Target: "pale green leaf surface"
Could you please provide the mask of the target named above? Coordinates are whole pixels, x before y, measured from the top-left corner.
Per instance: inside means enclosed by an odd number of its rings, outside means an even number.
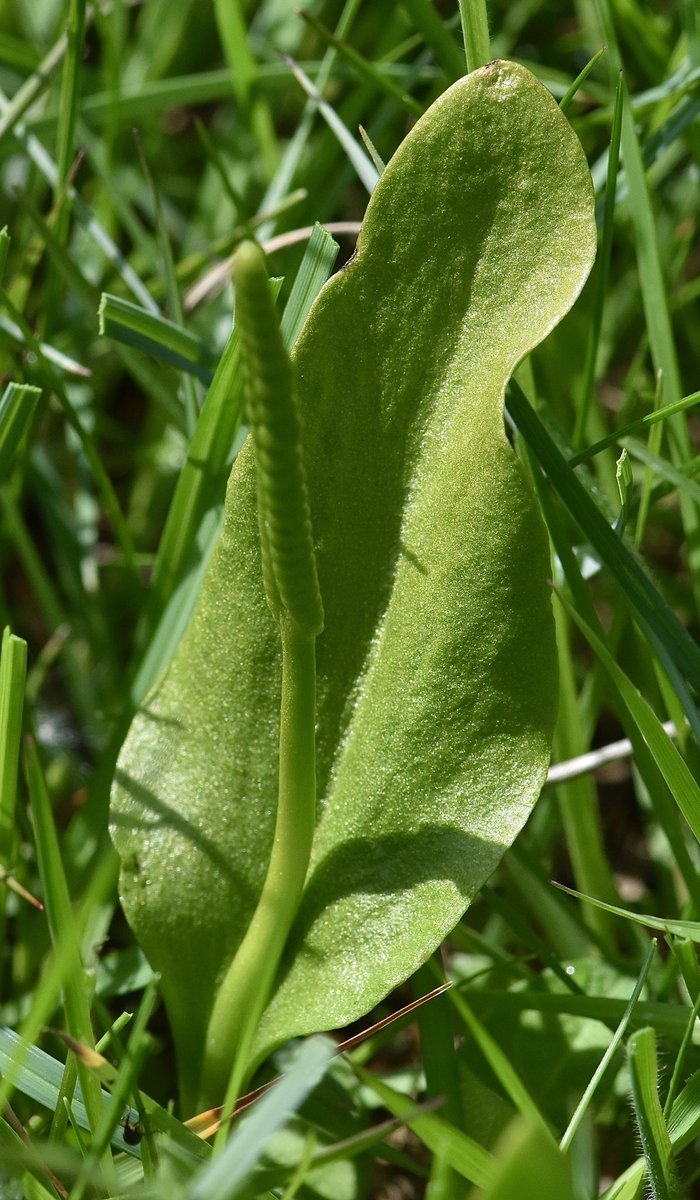
[[[418,968],[456,922],[526,820],[545,776],[556,703],[556,675],[544,529],[503,429],[503,388],[516,364],[568,310],[587,277],[595,250],[592,187],[581,147],[548,93],[523,67],[497,61],[456,83],[418,122],[386,168],[370,203],[355,257],[322,291],[298,341],[295,354],[311,508],[327,627],[318,642],[318,822],[307,886],[276,990],[261,1027],[257,1053],[295,1034],[347,1024]],[[223,529],[193,619],[169,669],[137,715],[120,758],[113,808],[113,834],[123,862],[121,892],[128,917],[158,971],[182,1056],[196,1063],[214,991],[250,920],[266,869],[274,821],[280,669],[278,641],[262,590],[252,454],[246,444],[232,470]]]

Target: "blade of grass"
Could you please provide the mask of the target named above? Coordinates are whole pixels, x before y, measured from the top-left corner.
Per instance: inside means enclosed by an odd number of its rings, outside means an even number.
[[[160,194],[150,169],[140,136],[137,131],[133,131],[142,171],[146,179],[154,211],[154,221],[165,287],[166,298],[174,324],[184,327],[184,315],[178,286],[170,241],[164,217]],[[193,380],[186,373],[182,380],[182,394],[187,423],[187,429],[190,433],[194,426],[199,407],[196,388]]]
[[[20,120],[46,87],[54,70],[61,61],[68,47],[68,35],[63,32],[32,73],[24,82],[14,95],[6,111],[0,119],[0,140],[13,129],[14,125]]]
[[[10,35],[3,30],[0,34],[0,60],[6,66],[10,66],[22,71],[34,71],[40,63],[40,53],[38,48],[23,38]]]
[[[618,897],[606,853],[595,785],[590,777],[584,776],[561,784],[557,787],[557,797],[575,880],[580,890],[594,894],[614,902]],[[555,734],[554,745],[557,755],[562,758],[572,758],[583,752],[589,743],[581,721],[580,703],[576,685],[575,666],[570,641],[570,625],[564,610],[555,597],[553,605],[558,652],[560,687],[560,705]],[[593,909],[584,915],[609,949],[614,947],[613,927],[607,918],[601,920],[602,911]]]
[[[601,512],[591,500],[520,388],[511,380],[507,393],[507,411],[572,516],[612,574],[640,623],[653,639],[656,645],[661,644],[681,674],[696,690],[700,691],[700,649],[659,593],[627,546],[617,537]]]
[[[680,1082],[686,1068],[688,1052],[691,1046],[698,1016],[700,1012],[700,990],[699,990],[688,1019],[688,1024],[675,1061],[663,1112],[664,1120],[669,1121],[680,1086]],[[697,969],[697,959],[693,950],[693,960]]]
[[[59,941],[42,974],[39,987],[35,990],[29,1012],[22,1022],[19,1034],[0,1026],[0,1049],[5,1055],[0,1072],[0,1111],[15,1087],[20,1085],[15,1081],[23,1079],[24,1065],[33,1061],[33,1055],[44,1055],[34,1044],[53,1014],[68,973],[74,968],[76,940],[70,927],[66,932],[62,932]],[[118,872],[118,861],[115,854],[105,853],[99,860],[89,879],[89,884],[75,915],[76,937],[81,938],[95,905],[102,906],[105,896],[114,894]],[[56,1089],[60,1084],[65,1064],[58,1063]],[[42,1070],[38,1069],[38,1075],[43,1078]],[[23,1083],[20,1090],[26,1090]]]
[[[71,1194],[71,1200],[82,1200],[90,1183],[90,1176],[114,1139],[130,1095],[137,1085],[138,1078],[147,1056],[151,1049],[151,1040],[146,1031],[157,997],[155,983],[150,983],[144,991],[132,1028],[125,1055],[120,1065],[117,1078],[110,1091],[108,1101],[103,1107],[100,1125],[94,1134],[90,1152],[85,1161],[84,1170]]]
[[[316,223],[283,312],[280,327],[286,347],[292,350],[314,300],[332,272],[340,246],[320,224]]]
[[[444,1115],[455,1128],[462,1128],[466,1123],[461,1099],[459,1065],[455,1044],[455,1033],[453,1025],[453,1013],[445,994],[416,1010],[420,1037],[421,1053],[426,1079],[426,1094],[429,1099],[441,1098]],[[445,1159],[435,1154],[432,1165],[429,1192],[430,1200],[458,1200],[462,1190],[459,1181]],[[438,952],[431,961],[416,972],[412,979],[412,987],[417,999],[429,993],[437,977],[444,983],[444,969]]]
[[[243,202],[243,198],[232,182],[231,174],[221,153],[214,139],[205,124],[199,118],[195,118],[195,128],[199,139],[206,154],[217,173],[223,188],[231,203],[234,215],[241,216],[245,213],[245,206]]]
[[[621,141],[626,180],[629,187],[629,210],[635,232],[635,244],[643,307],[655,371],[663,371],[664,387],[669,403],[676,403],[683,395],[679,367],[651,197],[627,88],[623,77],[623,108]],[[687,498],[681,497],[681,507],[696,600],[700,594],[700,508]],[[621,63],[613,16],[609,0],[594,0],[610,50],[610,71],[620,71]],[[684,422],[677,418],[669,423],[669,434],[675,454],[682,460],[689,458],[691,451],[688,431]]]
[[[623,81],[620,73],[617,85],[610,142],[601,242],[597,262],[593,310],[587,343],[581,397],[577,411],[573,438],[574,446],[579,446],[584,438],[595,384],[595,373],[602,327],[604,307],[609,285],[612,250],[623,106]]]
[[[289,191],[295,173],[300,164],[311,132],[315,123],[316,105],[309,97],[306,103],[301,119],[293,136],[283,155],[274,177],[266,191],[260,206],[260,212],[276,208],[283,196]],[[336,36],[344,39],[348,36],[363,0],[345,0],[335,31]],[[337,52],[333,46],[328,48],[320,65],[316,79],[317,90],[322,94],[337,58]],[[260,226],[258,239],[263,242],[270,238],[275,228],[271,220]]]
[[[17,1185],[23,1187],[23,1196],[30,1196],[32,1200],[55,1200],[56,1194],[63,1200],[69,1195],[58,1179],[53,1174],[49,1165],[43,1161],[43,1152],[35,1150],[24,1137],[5,1120],[0,1118],[0,1144],[4,1171],[17,1181]],[[8,1189],[8,1194],[17,1195],[16,1189]],[[44,1185],[51,1184],[51,1191]],[[27,1171],[31,1177],[27,1180]]]
[[[550,1129],[538,1106],[512,1065],[508,1057],[475,1014],[461,993],[454,987],[448,994],[458,1014],[516,1110],[529,1122],[540,1129],[549,1141],[553,1141]]]
[[[98,248],[115,269],[126,286],[141,304],[152,311],[157,312],[157,307],[145,287],[116,244],[98,220],[94,217],[92,209],[79,196],[72,186],[66,193],[70,200],[77,218],[84,227]],[[15,126],[14,134],[37,169],[51,187],[56,189],[59,177],[56,165],[36,136],[27,133],[23,125],[19,123]],[[9,105],[7,98],[0,90],[0,115],[6,113]]]
[[[650,511],[654,481],[654,470],[647,464],[644,475],[639,502],[635,531],[635,541],[638,547],[642,545]],[[663,436],[663,425],[658,424],[650,430],[647,446],[648,452],[659,458]],[[656,411],[660,410],[663,405],[663,375],[659,372],[657,376],[657,382],[654,405]]]
[[[6,627],[3,634],[0,662],[0,866],[6,870],[12,868],[16,838],[15,813],[18,769],[20,752],[27,656],[27,643],[15,635]]]
[[[0,511],[3,515],[6,535],[16,552],[21,565],[27,576],[33,596],[48,627],[54,630],[68,629],[70,625],[68,610],[61,597],[56,583],[42,556],[38,551],[19,506],[9,489],[0,489]],[[65,667],[70,696],[79,718],[87,729],[94,714],[95,702],[92,680],[86,675],[84,661],[79,653],[72,637],[67,637],[61,642],[60,653]]]
[[[491,58],[487,9],[485,0],[459,0],[460,15],[463,34],[467,68],[467,72],[473,71],[489,62]]]
[[[161,361],[191,374],[206,384],[210,384],[217,365],[217,355],[201,338],[185,329],[179,323],[167,320],[126,299],[103,292],[100,302],[99,311],[99,330],[100,334],[137,349]]]
[[[301,1043],[294,1054],[286,1073],[255,1106],[249,1115],[244,1118],[222,1150],[196,1178],[188,1189],[186,1195],[187,1200],[230,1200],[245,1182],[260,1158],[270,1138],[283,1127],[321,1080],[326,1072],[335,1053],[335,1044],[328,1037],[316,1036]]]
[[[232,94],[231,70],[227,67],[158,79],[150,79],[134,82],[124,78],[118,92],[108,91],[97,91],[82,98],[80,108],[81,117],[89,122],[91,127],[99,127],[115,121],[118,128],[133,127],[134,123],[155,119],[173,108],[197,108],[227,100]],[[258,89],[277,90],[287,73],[282,63],[273,62],[256,64],[256,84]],[[27,130],[43,137],[55,131],[59,109],[52,107],[43,112],[32,113],[27,116],[25,123]],[[306,68],[312,76],[319,71],[318,62],[305,62]]]
[[[572,1165],[539,1127],[521,1120],[513,1123],[499,1141],[496,1149],[498,1165],[493,1183],[485,1192],[482,1200],[512,1200],[516,1196],[521,1200],[539,1200],[544,1196],[555,1197],[559,1200],[575,1200],[577,1193],[574,1185]]]
[[[44,358],[65,373],[87,379],[91,374],[91,370],[46,342],[40,341],[39,345]],[[0,334],[21,346],[26,346],[25,339],[21,327],[0,313]]]
[[[505,991],[494,988],[479,988],[469,995],[474,1009],[488,1014],[488,1019],[509,1022],[520,1021],[525,1014],[552,1014],[573,1016],[603,1022],[613,1031],[623,1016],[627,1003],[627,999],[596,995],[575,995],[568,991],[557,993],[525,988],[517,991]],[[636,1027],[652,1023],[661,1036],[680,1044],[686,1030],[688,1021],[688,1006],[665,1001],[653,1002],[638,1001],[631,1023]],[[619,914],[635,921],[636,915],[618,909]],[[700,1030],[696,1025],[694,1044]],[[667,933],[662,921],[657,926]],[[592,897],[580,897],[594,904]]]
[[[66,198],[64,185],[68,177],[75,154],[75,132],[80,94],[86,22],[86,0],[69,0],[66,30],[67,45],[62,73],[56,136],[57,145],[56,164],[57,168],[54,186],[54,202],[63,206]],[[67,226],[61,218],[59,209],[57,232],[59,239],[64,236]]]
[[[566,91],[559,102],[559,106],[562,111],[566,111],[572,102],[578,92],[591,74],[598,62],[607,49],[607,46],[602,46],[591,58]]]
[[[672,795],[696,839],[700,842],[700,787],[671,739],[651,707],[615,661],[603,641],[566,599],[561,597],[570,616],[596,653],[631,719],[643,738]]]
[[[420,31],[438,63],[451,83],[464,75],[465,59],[464,51],[457,44],[433,5],[427,0],[402,0],[402,5],[410,15],[413,25]]]
[[[613,1037],[576,1108],[567,1128],[559,1143],[563,1153],[569,1150],[582,1120],[592,1101],[594,1095],[621,1043],[646,980],[656,948],[656,941],[651,941],[641,970],[628,1004]]]
[[[4,480],[11,469],[16,452],[25,433],[31,425],[37,410],[38,403],[41,396],[41,390],[30,385],[11,383],[7,385],[0,397],[0,480]]]
[[[633,1033],[628,1042],[628,1060],[634,1109],[647,1167],[651,1189],[655,1200],[673,1200],[678,1194],[670,1137],[662,1113],[658,1093],[657,1072],[656,1034],[654,1029],[648,1027]]]
[[[668,1122],[668,1129],[673,1148],[678,1152],[687,1146],[697,1135],[700,1124],[700,1072],[695,1072],[687,1082],[674,1104]]]
[[[71,1088],[65,1089],[65,1080],[67,1065],[33,1044],[29,1043],[8,1028],[0,1026],[0,1064],[3,1076],[11,1074],[16,1089],[59,1117],[58,1106],[62,1104],[62,1095],[71,1093]],[[70,1101],[72,1114],[80,1128],[89,1131],[91,1127],[79,1085]],[[124,1142],[121,1129],[116,1129],[113,1138],[113,1147],[140,1158],[139,1148]],[[138,1114],[135,1109],[129,1108],[127,1118],[132,1122],[138,1121]],[[101,1088],[101,1104],[103,1108],[109,1101],[109,1094]],[[72,1056],[73,1070],[77,1074],[76,1059]],[[62,1119],[66,1119],[64,1107]]]
[[[584,922],[580,910],[572,913],[568,907],[560,902],[561,898],[552,890],[548,876],[534,854],[516,843],[504,859],[504,865],[508,875],[514,881],[522,906],[531,919],[546,931],[549,944],[561,959],[568,960],[586,956],[590,948],[591,932]]]
[[[648,427],[652,427],[659,422],[663,421],[676,414],[687,410],[700,403],[700,392],[694,392],[677,401],[662,406],[640,418],[626,424],[592,445],[575,453],[569,457],[568,462],[571,467],[577,466],[595,456],[608,447],[617,445],[625,438]]]
[[[234,247],[233,252],[222,262],[218,262],[189,288],[184,299],[185,311],[191,311],[204,300],[212,298],[230,281],[235,250],[240,241],[251,236],[251,231],[267,227],[286,211],[307,198],[307,191],[302,188],[294,191],[281,199],[275,207],[258,214],[234,229],[227,235],[224,247],[227,251]],[[210,255],[204,256],[193,256],[185,265],[188,273],[210,261]],[[272,252],[267,243],[261,242],[267,254]],[[190,265],[194,259],[198,260],[195,269]],[[274,248],[279,248],[274,238]]]
[[[214,11],[220,39],[230,70],[230,80],[238,102],[246,116],[257,144],[266,179],[272,178],[278,164],[278,148],[272,114],[264,96],[256,86],[259,74],[258,66],[252,54],[242,8],[238,0],[214,0]]]
[[[79,298],[85,309],[92,317],[99,299],[99,293],[83,275],[66,250],[56,238],[51,227],[38,210],[26,190],[21,196],[23,210],[40,235],[56,267],[60,272],[71,294]],[[153,399],[167,416],[168,421],[184,433],[185,417],[180,400],[173,396],[167,382],[143,360],[118,343],[115,348],[122,361],[148,397]],[[151,301],[147,311],[157,313],[157,306]]]
[[[386,165],[378,153],[366,130],[360,124],[359,132],[366,149],[380,176],[384,170]]]
[[[93,1048],[94,1044],[86,986],[79,948],[80,943],[63,868],[49,797],[34,742],[29,739],[26,744],[25,768],[34,824],[37,855],[44,893],[46,912],[53,945],[57,956],[65,955],[68,966],[63,986],[63,1004],[69,1032],[76,1039]],[[78,1071],[90,1127],[93,1132],[98,1128],[102,1106],[99,1080],[79,1062]]]
[[[696,906],[700,903],[700,889],[697,872],[687,847],[676,804],[641,735],[633,723],[629,727],[631,747],[637,767],[651,797],[655,813],[674,855],[677,867]],[[535,472],[532,477],[539,496],[553,542],[578,611],[603,641],[605,636],[590,595],[584,583],[578,561],[569,543],[567,534],[562,528],[558,513],[552,504],[550,495],[540,472]],[[697,728],[697,715],[694,701],[672,663],[661,654],[665,674],[661,678],[662,692],[673,691],[675,708],[681,705],[694,732]],[[605,887],[606,870],[603,850],[603,867],[597,886],[584,890],[614,900],[616,894],[610,883]],[[625,615],[620,609],[608,637],[608,644],[617,645]],[[584,839],[581,849],[584,858],[587,853],[586,833],[583,829],[580,834]],[[581,725],[581,713],[572,725],[578,733]],[[566,704],[566,670],[562,675]],[[588,738],[593,727],[589,718]],[[592,677],[593,684],[597,684],[597,679]]]
[[[487,1188],[493,1176],[495,1161],[491,1154],[466,1134],[455,1128],[437,1114],[409,1115],[415,1108],[414,1101],[354,1062],[353,1070],[362,1083],[377,1095],[382,1105],[397,1117],[405,1121],[408,1126],[432,1152],[445,1160],[455,1172],[478,1187]]]
[[[696,503],[700,503],[700,485],[682,469],[674,466],[666,459],[656,454],[647,446],[631,438],[626,438],[625,441],[631,455],[651,468],[654,474],[669,483],[680,493],[687,493]]]
[[[679,821],[678,810],[664,781],[644,741],[632,724],[628,730],[637,766],[648,790],[657,816],[676,858],[676,864],[695,904],[700,903],[700,890],[696,868],[691,859]],[[559,512],[552,503],[552,498],[541,473],[534,470],[532,476],[556,551],[578,611],[584,615],[589,625],[603,638],[604,633],[576,557],[569,543],[568,531],[563,527]],[[649,636],[657,652],[655,667],[663,668],[660,685],[664,695],[674,692],[674,716],[680,706],[695,737],[700,735],[697,708],[683,678],[654,634],[650,632]],[[616,647],[625,619],[625,612],[619,609],[609,635]],[[592,678],[590,700],[600,691],[600,673]],[[588,719],[589,735],[592,731],[595,714],[593,709]],[[680,722],[676,728],[676,737],[681,729]]]
[[[354,138],[334,109],[324,98],[297,62],[289,56],[284,56],[290,70],[308,96],[315,102],[320,113],[337,139],[360,180],[371,195],[380,177],[373,163],[362,147]]]
[[[590,896],[585,896],[563,884],[552,881],[555,887],[579,899],[585,899],[590,903],[603,908],[615,915],[644,926],[658,930],[664,933],[669,933],[688,938],[696,943],[700,943],[700,922],[672,918],[666,919],[657,917],[650,914],[642,914],[609,904]]]
[[[698,17],[697,8],[693,0],[682,0],[682,16],[688,44],[688,55],[691,62],[696,65],[700,65],[700,24]]]
[[[519,909],[493,888],[486,886],[480,895],[491,911],[498,914],[532,952],[533,958],[540,959],[547,968],[554,973],[568,989],[578,994],[582,994],[582,990],[573,975],[569,974],[557,956],[553,953],[548,944],[537,932]]]
[[[374,64],[359,53],[345,39],[339,38],[320,21],[312,12],[299,8],[297,12],[324,40],[327,44],[333,46],[353,67],[359,77],[374,85],[379,91],[383,91],[415,115],[421,116],[425,108],[413,97],[404,91]]]
[[[125,564],[135,579],[139,578],[133,541],[115,490],[92,436],[86,429],[75,407],[69,398],[61,381],[44,358],[40,344],[34,337],[23,317],[14,306],[7,292],[0,285],[0,298],[22,330],[24,337],[36,356],[46,376],[50,391],[54,393],[60,402],[67,422],[76,434],[91,470],[95,482],[101,493],[118,544],[124,557]]]

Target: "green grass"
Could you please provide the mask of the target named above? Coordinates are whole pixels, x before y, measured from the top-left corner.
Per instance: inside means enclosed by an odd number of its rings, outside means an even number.
[[[698,213],[700,22],[694,0],[664,6],[536,0],[450,3],[314,3],[306,20],[274,0],[103,5],[44,0],[0,9],[0,321],[0,499],[3,637],[0,683],[0,1197],[181,1197],[492,1199],[560,1194],[566,1200],[691,1196],[699,1178],[700,1078],[699,862],[700,522]],[[212,1148],[177,1108],[177,1069],[157,982],[121,915],[106,813],[116,757],[133,712],[174,654],[219,531],[226,478],[242,437],[237,332],[233,332],[229,256],[250,235],[267,245],[286,345],[292,346],[319,287],[354,251],[353,232],[329,236],[317,223],[357,228],[379,173],[415,119],[459,75],[497,55],[525,63],[550,89],[581,139],[596,181],[600,257],[574,311],[520,369],[507,394],[507,424],[550,531],[562,694],[554,755],[562,760],[628,736],[633,758],[545,789],[523,834],[436,959],[364,1021],[368,1037],[338,1056],[324,1039],[281,1050],[255,1083],[281,1077]],[[626,445],[633,475],[621,534],[615,464]],[[391,1024],[371,1027],[441,982],[445,972],[453,988]],[[654,953],[649,926],[665,939]]]

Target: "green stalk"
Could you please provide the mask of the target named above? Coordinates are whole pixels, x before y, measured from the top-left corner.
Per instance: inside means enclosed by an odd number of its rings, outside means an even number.
[[[282,622],[282,685],[280,718],[278,809],[271,858],[259,902],[244,938],[217,995],[207,1034],[200,1101],[203,1106],[221,1098],[228,1084],[234,1100],[242,1085],[258,1023],[271,993],[278,964],[301,897],[309,862],[315,822],[316,788],[315,755],[315,636],[302,632],[292,620]]]
[[[464,40],[465,51],[468,73],[488,63],[491,58],[487,10],[485,0],[459,0],[459,4]]]
[[[264,256],[254,242],[242,243],[233,264],[238,329],[249,422],[255,450],[262,574],[267,600],[281,637],[282,669],[277,816],[271,854],[260,897],[248,929],[216,995],[207,1033],[199,1101],[202,1107],[218,1102],[226,1091],[225,1110],[232,1109],[246,1074],[257,1027],[271,994],[279,962],[302,895],[311,854],[316,810],[315,733],[316,711],[315,639],[323,626],[323,610],[318,584],[292,365],[287,354],[269,285]]]

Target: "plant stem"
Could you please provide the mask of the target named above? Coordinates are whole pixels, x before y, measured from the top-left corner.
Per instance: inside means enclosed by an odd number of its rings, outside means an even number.
[[[258,1023],[270,996],[282,952],[299,905],[308,867],[315,824],[316,790],[315,755],[315,635],[302,631],[294,620],[284,616],[280,623],[282,642],[282,686],[280,720],[278,808],[272,849],[268,870],[258,904],[244,938],[218,992],[207,1032],[200,1097],[201,1107],[221,1100],[226,1087],[234,1102],[244,1080]]]
[[[463,33],[467,67],[467,71],[470,72],[488,63],[491,58],[487,12],[485,0],[459,0],[459,4]]]

